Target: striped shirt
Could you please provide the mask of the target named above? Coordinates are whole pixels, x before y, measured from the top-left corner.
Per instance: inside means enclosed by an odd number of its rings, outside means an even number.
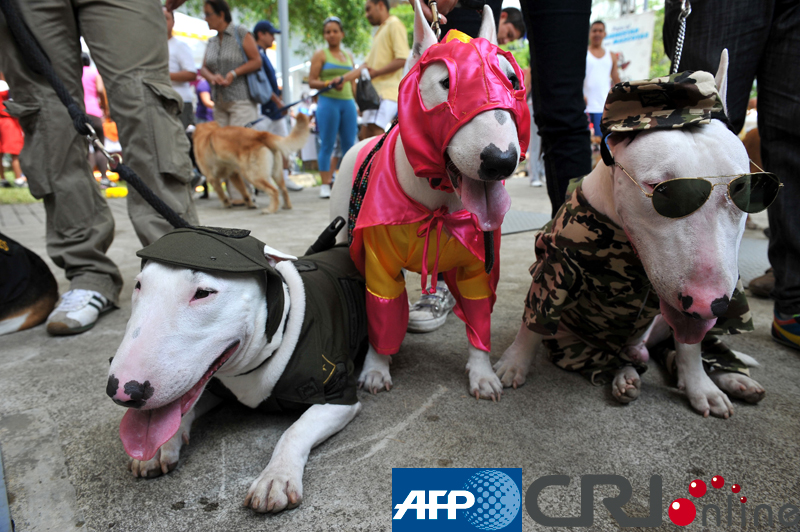
[[[333,80],[344,75],[353,69],[353,63],[346,53],[342,52],[345,57],[345,62],[338,59],[331,53],[329,49],[324,49],[326,60],[320,73],[320,80],[326,82]],[[341,91],[331,90],[319,96],[337,99],[353,99],[352,87],[352,83],[348,82],[343,84]]]
[[[234,30],[238,32],[240,40],[244,42],[245,36],[250,32],[243,26],[236,26],[230,23],[226,29],[222,32],[224,36],[221,42],[219,35],[209,39],[204,60],[206,67],[213,73],[217,73],[225,77],[229,71],[233,70],[247,62],[243,49],[236,37]],[[213,102],[250,100],[250,97],[245,76],[237,76],[229,86],[223,87],[213,84],[211,94]]]

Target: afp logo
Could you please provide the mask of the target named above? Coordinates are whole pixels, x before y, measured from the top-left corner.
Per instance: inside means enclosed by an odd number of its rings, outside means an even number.
[[[393,468],[392,473],[392,532],[453,531],[485,530],[511,532],[521,531],[522,526],[521,505],[521,468],[486,469],[464,468],[443,469],[427,468]]]

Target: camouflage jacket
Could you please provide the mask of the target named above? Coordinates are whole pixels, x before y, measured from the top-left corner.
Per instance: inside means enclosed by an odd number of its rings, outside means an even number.
[[[660,313],[658,296],[652,288],[641,262],[636,255],[624,231],[612,221],[589,205],[581,190],[582,180],[573,180],[568,191],[568,199],[555,216],[536,237],[535,250],[537,260],[530,269],[532,283],[526,302],[524,321],[529,329],[544,335],[554,335],[560,323],[588,344],[608,352],[618,352],[633,339],[638,339],[646,330],[653,319]],[[736,333],[753,330],[752,318],[740,280],[728,310],[708,334]]]

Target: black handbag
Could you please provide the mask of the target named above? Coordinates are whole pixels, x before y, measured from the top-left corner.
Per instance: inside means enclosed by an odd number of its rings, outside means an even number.
[[[372,110],[377,110],[380,106],[381,99],[373,85],[370,79],[359,78],[356,87],[355,101],[361,111]]]

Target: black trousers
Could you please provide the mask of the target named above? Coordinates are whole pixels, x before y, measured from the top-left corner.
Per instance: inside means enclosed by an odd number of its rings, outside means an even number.
[[[591,170],[591,146],[583,96],[583,87],[591,11],[591,0],[520,0],[529,40],[531,63],[531,77],[534,117],[542,142],[548,193],[551,203],[553,216],[564,202],[568,183],[570,179],[588,174]]]
[[[800,314],[800,170],[800,53],[800,3],[796,0],[692,0],[692,12],[687,19],[686,34],[679,70],[705,70],[716,74],[722,49],[727,48],[729,53],[727,103],[732,129],[737,134],[742,128],[754,78],[758,84],[758,126],[761,139],[761,155],[766,170],[775,173],[785,185],[775,202],[768,210],[770,229],[769,258],[777,280],[774,291],[775,311],[787,314]],[[669,0],[666,5],[663,36],[666,54],[673,57],[678,27],[679,1]]]

